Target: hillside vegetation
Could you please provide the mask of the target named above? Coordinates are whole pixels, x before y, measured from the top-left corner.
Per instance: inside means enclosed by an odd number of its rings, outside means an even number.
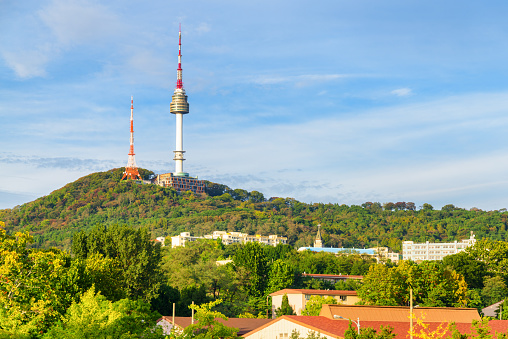
[[[153,237],[176,235],[183,231],[188,231],[195,235],[209,234],[215,230],[239,231],[251,234],[276,234],[288,237],[289,243],[294,246],[310,246],[317,230],[317,224],[321,223],[324,245],[336,247],[356,247],[387,246],[400,251],[402,240],[425,241],[453,241],[469,237],[469,232],[474,231],[477,237],[495,240],[507,240],[507,210],[495,211],[467,210],[448,205],[439,210],[434,210],[431,205],[425,204],[419,209],[411,202],[383,203],[366,202],[360,206],[348,206],[343,204],[303,203],[291,198],[265,198],[260,192],[231,189],[224,185],[207,182],[207,194],[198,195],[188,192],[181,194],[172,189],[149,184],[140,184],[130,181],[120,181],[123,167],[105,172],[92,173],[32,202],[10,209],[0,210],[0,220],[5,222],[7,232],[11,234],[17,231],[29,231],[35,241],[33,246],[45,248],[54,247],[70,249],[73,234],[79,231],[86,231],[98,224],[104,225],[125,224],[135,227],[147,226]],[[139,170],[142,176],[146,177],[154,173],[147,170]]]

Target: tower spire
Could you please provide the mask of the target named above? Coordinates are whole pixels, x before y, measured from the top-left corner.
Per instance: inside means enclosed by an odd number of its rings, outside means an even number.
[[[318,224],[318,229],[315,240],[314,245],[313,247],[317,248],[321,248],[322,246],[322,241],[320,229],[320,224]]]
[[[179,47],[178,62],[177,77],[177,81],[176,88],[179,89],[183,89],[182,73],[181,60],[181,23],[179,26]]]
[[[121,180],[128,179],[136,180],[137,179],[141,180],[135,160],[134,146],[133,125],[133,98],[131,95],[131,104],[130,127],[130,147],[128,157],[128,162],[124,172]]]
[[[189,105],[187,101],[187,96],[183,87],[181,57],[182,57],[181,50],[181,26],[180,24],[179,35],[179,50],[178,57],[177,80],[176,85],[170,106],[170,113],[175,114],[176,118],[176,150],[174,151],[175,169],[175,175],[180,176],[189,176],[183,170],[184,153],[183,146],[183,114],[189,114]]]

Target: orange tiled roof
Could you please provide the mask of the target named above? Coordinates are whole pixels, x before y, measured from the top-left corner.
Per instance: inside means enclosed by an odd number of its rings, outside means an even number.
[[[355,305],[342,305],[323,305],[320,315],[332,319],[336,315],[344,318],[355,319],[360,318],[361,321],[380,321],[409,322],[409,307],[399,306],[377,306]],[[481,320],[477,310],[473,308],[430,307],[418,307],[413,309],[415,316],[420,319],[424,319],[425,322],[441,322],[445,321],[459,323],[470,323],[474,320]]]

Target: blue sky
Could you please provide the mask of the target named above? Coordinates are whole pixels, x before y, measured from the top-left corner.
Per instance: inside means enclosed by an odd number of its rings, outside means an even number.
[[[179,22],[182,26],[183,83],[189,97],[190,113],[184,117],[185,171],[201,178],[278,197],[293,197],[300,201],[358,204],[368,201],[429,203],[437,208],[450,203],[463,208],[508,209],[508,20],[508,3],[501,1],[432,1],[361,0],[357,1],[172,1],[0,0],[0,208],[10,208],[47,194],[89,173],[125,166],[129,147],[130,96],[134,96],[135,153],[138,166],[162,173],[174,171],[175,120],[168,110],[176,80]]]

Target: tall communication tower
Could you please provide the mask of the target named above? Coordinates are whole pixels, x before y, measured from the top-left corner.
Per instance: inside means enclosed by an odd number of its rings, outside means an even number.
[[[189,174],[183,171],[184,152],[183,147],[183,115],[189,113],[189,105],[187,101],[187,96],[183,87],[182,75],[181,52],[181,27],[180,25],[179,34],[179,49],[178,58],[177,81],[170,105],[170,112],[176,116],[176,150],[174,151],[175,173],[158,174],[154,181],[157,184],[164,187],[171,187],[180,192],[191,191],[195,193],[204,193],[205,189],[205,185],[203,180],[198,180],[198,178],[189,176]]]
[[[128,156],[128,162],[124,172],[121,180],[128,179],[137,180],[141,180],[135,160],[134,145],[133,146],[134,141],[133,132],[134,134],[133,127],[133,97],[131,97],[131,105],[130,128],[130,148]]]
[[[187,101],[187,96],[183,87],[181,57],[181,27],[180,25],[179,34],[179,51],[178,58],[177,81],[176,85],[170,106],[170,113],[175,114],[176,118],[176,150],[174,151],[175,169],[174,175],[179,176],[188,176],[188,173],[183,172],[184,151],[183,148],[183,114],[189,114],[189,105]]]

